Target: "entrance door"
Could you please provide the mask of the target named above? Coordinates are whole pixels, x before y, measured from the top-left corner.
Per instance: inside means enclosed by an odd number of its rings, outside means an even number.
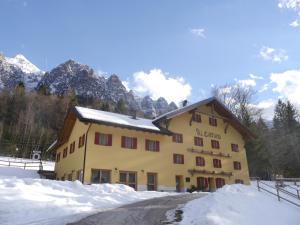
[[[157,189],[157,174],[155,173],[147,173],[147,190],[150,191],[156,191]]]
[[[175,175],[177,176],[175,177],[176,183],[176,192],[181,192],[183,188],[183,180],[182,176]]]
[[[135,189],[137,189],[137,185],[136,172],[130,172],[124,171],[120,171],[119,178],[119,182],[123,184],[127,185]]]
[[[208,182],[208,178],[202,177],[197,177],[197,188],[202,191],[207,191],[209,186]]]
[[[225,184],[225,180],[222,178],[216,178],[216,188],[222,188]]]

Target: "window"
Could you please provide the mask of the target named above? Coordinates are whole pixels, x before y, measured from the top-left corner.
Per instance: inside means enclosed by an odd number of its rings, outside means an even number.
[[[122,148],[135,149],[137,149],[137,138],[131,137],[122,136],[121,145]]]
[[[63,151],[63,158],[65,158],[67,156],[68,152],[68,148],[66,147]]]
[[[209,124],[212,126],[217,126],[217,119],[212,117],[209,117]]]
[[[197,158],[196,156],[196,166],[205,166],[205,159],[202,157],[198,156]]]
[[[110,134],[105,134],[96,132],[95,134],[95,138],[94,143],[98,145],[108,146],[112,146],[112,135]]]
[[[173,163],[176,164],[184,164],[184,155],[178,154],[173,154]]]
[[[91,182],[91,183],[95,184],[100,183],[110,183],[111,181],[111,171],[109,170],[104,170],[92,169]]]
[[[147,190],[150,191],[156,191],[157,189],[157,174],[155,173],[147,173]]]
[[[236,170],[241,170],[241,163],[237,161],[234,161],[233,163],[235,171]]]
[[[78,148],[79,148],[83,146],[84,146],[85,140],[85,134],[83,134],[80,138],[79,136]]]
[[[68,175],[68,181],[72,181],[72,173],[71,173],[69,174]]]
[[[56,162],[59,162],[60,160],[60,155],[62,154],[58,153],[57,152],[56,158]]]
[[[244,181],[240,179],[236,179],[235,182],[237,184],[244,184]]]
[[[213,159],[213,164],[214,168],[221,168],[222,167],[221,162],[221,160],[217,159]]]
[[[83,182],[83,178],[82,180],[83,176],[83,171],[82,170],[78,170],[76,173],[76,179],[82,182]]]
[[[220,147],[219,141],[215,140],[211,140],[211,147],[214,149],[219,149]]]
[[[222,178],[216,178],[216,187],[219,188],[223,187],[225,184],[225,180]]]
[[[206,190],[208,187],[208,178],[202,177],[197,177],[197,188],[199,188],[201,190]]]
[[[173,139],[173,142],[179,143],[183,143],[183,135],[181,134],[173,134],[172,141]]]
[[[232,151],[237,152],[239,151],[238,145],[236,144],[231,144],[231,147]]]
[[[123,184],[127,185],[135,189],[137,188],[136,176],[136,172],[128,172],[120,171],[119,178],[119,182]]]
[[[197,146],[203,146],[203,138],[199,137],[194,137],[194,145]]]
[[[75,150],[75,141],[71,143],[70,146],[70,154],[74,152]]]
[[[196,122],[201,123],[201,115],[196,113],[194,113],[192,117],[192,120]]]
[[[146,139],[145,142],[145,149],[148,151],[159,152],[160,148],[160,144],[159,141],[150,140]]]

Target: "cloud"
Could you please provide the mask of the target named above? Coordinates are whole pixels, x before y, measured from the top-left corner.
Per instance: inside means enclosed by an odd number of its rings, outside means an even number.
[[[122,81],[123,86],[125,87],[127,91],[130,91],[129,82],[127,81]]]
[[[292,102],[295,103],[300,104],[300,70],[289,70],[282,73],[271,73],[270,78],[271,82],[275,84],[276,86],[277,87],[273,88],[273,92],[275,92],[279,93],[282,97],[286,98]]]
[[[249,74],[250,78],[257,80],[260,80],[265,79],[261,76],[257,76],[253,74]]]
[[[275,99],[267,99],[259,102],[258,104],[252,105],[254,107],[261,110],[262,114],[262,117],[268,120],[272,120],[274,115],[274,109],[277,102],[277,100]]]
[[[148,95],[154,99],[161,97],[163,97],[169,102],[173,101],[178,104],[179,102],[188,98],[191,94],[192,88],[190,84],[185,81],[183,77],[174,77],[176,78],[169,77],[169,74],[163,72],[159,69],[153,69],[148,73],[143,71],[137,72],[133,74],[134,83],[133,90],[142,95]]]
[[[298,20],[296,20],[289,24],[290,26],[295,28],[299,26],[300,25]]]
[[[263,92],[268,90],[269,88],[269,83],[265,84],[264,84],[259,91],[259,92]]]
[[[237,85],[239,85],[243,87],[252,87],[256,86],[256,81],[253,79],[245,79],[243,80],[236,80]]]
[[[294,10],[296,10],[300,9],[300,0],[279,0],[278,5],[279,8]]]
[[[193,28],[195,29],[190,29],[190,32],[198,37],[202,38],[206,38],[205,33],[205,29],[201,28]]]
[[[284,61],[288,60],[288,55],[287,55],[285,50],[281,49],[276,49],[269,47],[263,46],[260,50],[259,55],[262,59],[280,63]]]

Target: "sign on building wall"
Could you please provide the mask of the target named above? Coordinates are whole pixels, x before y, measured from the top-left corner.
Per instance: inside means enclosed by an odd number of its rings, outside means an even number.
[[[197,136],[204,137],[208,137],[216,139],[221,139],[221,135],[213,132],[205,131],[201,130],[198,128],[196,128],[196,132]]]

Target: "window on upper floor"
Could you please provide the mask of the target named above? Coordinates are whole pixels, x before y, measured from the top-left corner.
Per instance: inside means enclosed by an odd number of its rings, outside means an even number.
[[[148,151],[159,152],[160,148],[160,144],[159,141],[151,140],[146,139],[145,142],[145,147],[146,151]]]
[[[180,154],[173,154],[173,163],[176,164],[184,164],[184,155]]]
[[[222,168],[221,160],[219,159],[213,159],[213,164],[214,168]]]
[[[192,121],[196,122],[201,123],[202,119],[201,121],[201,115],[197,113],[194,113],[192,116]]]
[[[194,145],[197,146],[203,146],[203,138],[199,137],[194,137]]]
[[[84,147],[85,141],[85,134],[83,134],[83,135],[79,137],[78,148],[82,147],[83,145]]]
[[[237,152],[239,151],[238,145],[237,144],[233,144],[232,142],[231,147],[232,151]]]
[[[173,142],[178,143],[183,143],[183,135],[182,134],[174,133],[172,138]]]
[[[219,149],[220,147],[219,141],[215,140],[211,140],[211,147],[214,149]]]
[[[209,124],[212,126],[217,126],[217,119],[212,117],[209,117]]]
[[[61,153],[57,153],[56,158],[56,162],[59,162],[60,161],[60,157]]]
[[[133,149],[137,149],[137,138],[133,137],[122,136],[121,139],[121,147],[124,148]]]
[[[196,166],[205,166],[205,159],[202,157],[198,156],[197,158],[196,156]]]
[[[112,146],[112,136],[111,134],[107,134],[96,132],[95,133],[95,137],[94,142],[96,145],[111,146]]]
[[[241,170],[241,163],[237,161],[234,161],[233,164],[235,170]]]
[[[73,141],[70,145],[70,154],[74,152],[75,150],[75,141]]]
[[[63,154],[63,158],[67,157],[68,151],[68,147],[66,147],[65,149],[64,147]]]

